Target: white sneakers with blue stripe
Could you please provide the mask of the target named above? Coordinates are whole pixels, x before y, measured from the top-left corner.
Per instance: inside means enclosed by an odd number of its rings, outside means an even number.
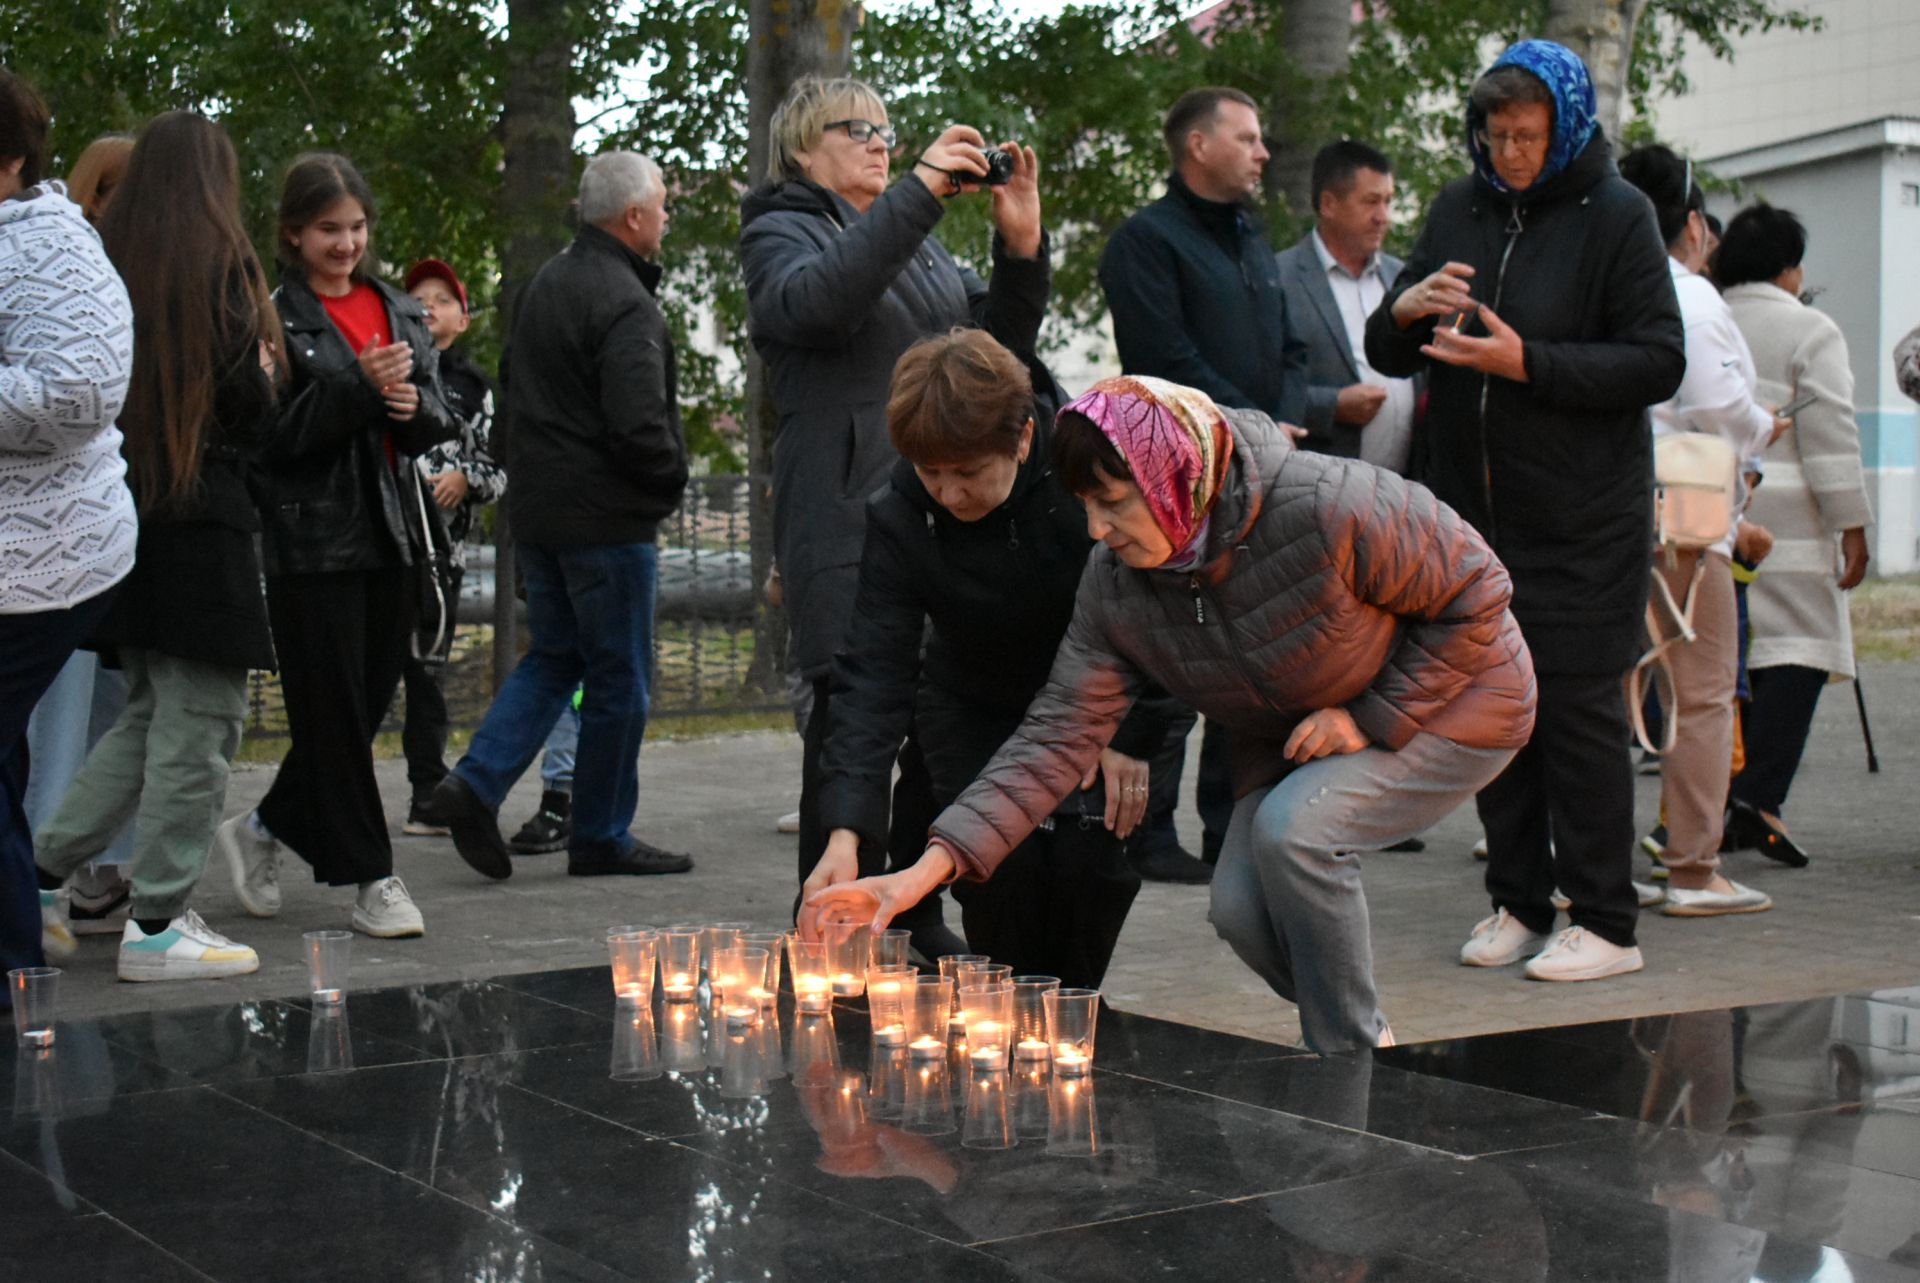
[[[167,929],[148,936],[134,920],[125,924],[118,960],[118,978],[127,981],[155,981],[215,978],[256,972],[260,963],[253,948],[231,941],[211,929],[195,911],[188,909],[168,923]]]

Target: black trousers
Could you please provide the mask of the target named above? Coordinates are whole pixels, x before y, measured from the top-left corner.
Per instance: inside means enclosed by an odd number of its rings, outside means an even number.
[[[1827,670],[1788,665],[1749,670],[1749,681],[1752,694],[1742,720],[1742,741],[1746,760],[1742,772],[1732,782],[1731,795],[1768,814],[1780,815],[1803,754],[1820,696],[1830,679]]]
[[[31,831],[23,808],[30,766],[26,727],[31,713],[75,649],[105,617],[118,590],[117,586],[66,609],[0,615],[0,971],[44,965],[38,880]],[[11,1009],[11,988],[0,996],[0,1010]]]
[[[313,867],[316,882],[338,886],[364,883],[392,875],[392,850],[370,748],[398,685],[414,614],[411,570],[398,568],[274,577],[267,580],[267,596],[292,744],[257,812],[271,833]]]
[[[1134,852],[1178,848],[1179,842],[1174,820],[1185,763],[1188,738],[1198,715],[1189,710],[1169,723],[1166,738],[1150,760],[1150,809],[1137,836],[1132,839]],[[1230,763],[1230,746],[1227,728],[1208,718],[1203,735],[1196,781],[1196,803],[1203,825],[1201,856],[1209,860],[1216,858],[1234,811]]]
[[[405,708],[402,732],[402,749],[407,762],[408,779],[414,798],[424,800],[449,771],[444,759],[450,726],[450,717],[444,691],[444,680],[454,632],[449,628],[439,650],[422,658],[415,658],[409,648],[402,669]],[[458,568],[452,569],[447,597],[457,602],[464,572]],[[417,639],[422,647],[432,642],[430,636]]]
[[[1141,880],[1125,857],[1124,845],[1104,828],[1099,817],[1055,816],[1053,829],[1037,831],[1012,851],[987,882],[955,882],[952,894],[961,907],[964,932],[971,948],[1013,968],[1014,975],[1038,974],[1058,977],[1064,987],[1097,988],[1101,984]]]
[[[1556,920],[1550,897],[1555,885],[1571,899],[1570,921],[1617,945],[1632,947],[1639,906],[1631,882],[1634,823],[1633,773],[1624,693],[1620,675],[1538,674],[1538,701],[1534,734],[1503,773],[1477,795],[1477,808],[1486,832],[1489,855],[1485,880],[1494,908],[1504,908],[1531,931],[1546,933]]]
[[[862,841],[857,858],[861,877],[893,871],[916,862],[925,851],[928,832],[939,810],[934,798],[932,780],[917,741],[910,733],[896,761],[900,771],[893,787],[889,835],[885,851]],[[820,816],[821,761],[830,720],[830,695],[826,678],[813,681],[813,703],[803,738],[803,771],[797,851],[798,878],[803,884],[824,854],[829,835]],[[892,925],[912,931],[943,922],[941,891],[937,889],[897,916]]]

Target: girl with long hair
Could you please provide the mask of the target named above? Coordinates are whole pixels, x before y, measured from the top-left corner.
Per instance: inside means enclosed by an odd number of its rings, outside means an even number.
[[[245,719],[247,671],[274,664],[254,538],[260,523],[246,486],[246,469],[273,414],[276,314],[239,214],[236,154],[223,130],[203,116],[183,111],[160,115],[140,134],[117,197],[101,223],[102,240],[128,291],[135,323],[132,377],[120,421],[129,484],[141,517],[135,567],[91,642],[123,668],[129,687],[127,707],[90,755],[35,843],[42,890],[56,889],[83,864],[101,854],[129,820],[135,821],[130,915],[122,933],[117,972],[126,981],[209,978],[255,971],[256,952],[212,931],[186,904],[203,872]]]
[[[415,617],[413,568],[426,553],[425,502],[411,457],[458,433],[438,380],[436,352],[419,302],[368,273],[375,205],[364,178],[342,155],[312,152],[295,160],[284,181],[275,243],[283,282],[273,295],[285,337],[290,386],[264,448],[262,507],[267,595],[291,742],[274,783],[253,813],[228,819],[216,837],[246,912],[268,918],[279,911],[278,863],[282,845],[308,862],[318,883],[358,888],[351,926],[379,938],[423,935],[423,918],[393,868],[393,852],[372,762],[371,743],[398,684]]]

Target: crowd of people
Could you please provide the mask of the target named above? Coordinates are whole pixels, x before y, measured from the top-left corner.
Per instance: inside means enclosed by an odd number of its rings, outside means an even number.
[[[1805,232],[1791,214],[1758,204],[1715,229],[1689,161],[1656,144],[1615,159],[1584,64],[1556,43],[1516,43],[1476,82],[1465,108],[1466,173],[1437,195],[1404,263],[1382,249],[1396,210],[1392,160],[1358,139],[1330,142],[1312,168],[1313,230],[1279,253],[1252,211],[1268,158],[1256,99],[1231,87],[1193,89],[1167,110],[1168,191],[1113,232],[1099,268],[1123,374],[1071,395],[1040,356],[1052,284],[1040,156],[956,123],[894,177],[898,141],[883,97],[857,79],[801,79],[772,118],[769,168],[743,196],[739,264],[774,407],[774,548],[805,709],[795,911],[803,932],[840,912],[906,927],[922,962],[960,951],[1097,987],[1143,878],[1209,883],[1212,925],[1327,1052],[1392,1042],[1375,992],[1361,856],[1422,847],[1420,834],[1470,798],[1482,819],[1490,915],[1468,931],[1459,962],[1575,982],[1640,970],[1639,911],[1702,918],[1771,907],[1720,868],[1726,849],[1807,863],[1781,815],[1821,687],[1852,672],[1844,595],[1865,574],[1867,507],[1840,331],[1800,299]],[[48,115],[30,85],[0,76],[0,739],[6,807],[0,850],[0,957],[10,968],[73,952],[75,931],[119,931],[122,979],[202,978],[253,971],[259,959],[187,906],[215,852],[248,915],[276,914],[288,851],[323,885],[353,888],[352,927],[381,938],[422,935],[424,915],[395,871],[371,742],[404,681],[409,834],[444,835],[479,874],[509,878],[516,854],[564,849],[571,876],[677,874],[693,861],[638,837],[638,757],[647,724],[658,531],[689,479],[672,338],[656,298],[669,180],[649,158],[610,150],[584,166],[574,239],[520,291],[500,379],[510,450],[493,437],[493,384],[461,351],[470,298],[452,264],[424,258],[393,288],[374,272],[375,194],[343,155],[303,155],[284,174],[271,290],[241,222],[233,145],[208,118],[176,111],[84,152],[66,189],[43,173]],[[506,504],[526,594],[529,648],[450,769],[443,681],[465,540],[478,504]],[[279,671],[291,742],[260,805],[221,821],[252,668]],[[1658,442],[1706,435],[1729,457],[1722,528],[1681,539],[1659,507]],[[1661,826],[1635,836],[1628,675],[1657,665]],[[954,259],[934,235],[951,201],[984,193],[995,233],[984,279]],[[1200,856],[1182,851],[1171,821],[1190,730],[1202,715]],[[541,810],[509,841],[499,807],[544,748]],[[946,926],[941,891],[951,883],[963,935]]]

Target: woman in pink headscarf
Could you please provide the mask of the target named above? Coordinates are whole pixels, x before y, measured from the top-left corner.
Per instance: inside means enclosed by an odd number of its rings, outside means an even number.
[[[1535,688],[1531,662],[1511,613],[1507,573],[1475,530],[1422,487],[1361,462],[1296,451],[1284,433],[1259,412],[1221,409],[1199,391],[1131,375],[1100,383],[1060,413],[1051,454],[1061,482],[1083,500],[1096,546],[1080,584],[1074,616],[1048,678],[1018,730],[934,825],[925,855],[909,869],[826,888],[809,898],[803,929],[832,908],[879,901],[878,921],[953,877],[982,878],[1081,781],[1147,679],[1231,729],[1236,807],[1212,886],[1211,920],[1222,937],[1283,998],[1297,1004],[1307,1046],[1330,1053],[1392,1041],[1374,993],[1367,914],[1356,853],[1378,850],[1429,828],[1498,774],[1531,733]]]

